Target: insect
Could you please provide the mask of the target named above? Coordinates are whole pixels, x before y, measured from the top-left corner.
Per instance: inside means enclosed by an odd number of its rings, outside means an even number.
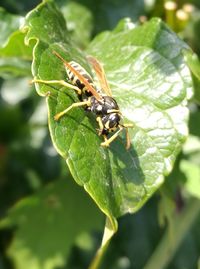
[[[62,116],[69,112],[72,108],[84,106],[87,111],[91,111],[96,116],[96,120],[99,126],[99,135],[103,136],[104,140],[101,144],[101,146],[108,147],[118,136],[120,132],[124,129],[126,130],[127,143],[126,148],[128,149],[130,146],[130,139],[128,133],[128,129],[134,126],[131,124],[122,124],[122,115],[116,100],[112,97],[112,93],[107,81],[104,70],[101,64],[92,56],[88,56],[88,62],[90,63],[94,70],[98,79],[101,89],[98,89],[95,85],[93,80],[89,73],[80,65],[74,61],[68,62],[63,58],[57,52],[53,51],[53,54],[57,56],[63,63],[65,67],[68,78],[71,83],[69,83],[63,80],[50,80],[52,81],[35,79],[31,81],[36,83],[55,84],[59,84],[68,88],[76,91],[80,102],[73,103],[73,104],[64,110],[54,116],[54,120],[59,120]],[[109,137],[108,136],[111,132],[116,132]]]

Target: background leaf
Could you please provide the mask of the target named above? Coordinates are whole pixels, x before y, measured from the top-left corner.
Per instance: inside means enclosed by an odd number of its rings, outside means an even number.
[[[193,53],[190,51],[185,51],[184,53],[188,66],[189,66],[192,73],[194,89],[194,98],[197,103],[200,103],[200,62],[197,55]]]
[[[98,210],[95,206],[81,190],[68,177],[68,181],[64,179],[56,181],[34,195],[21,201],[15,206],[10,211],[7,218],[0,223],[1,227],[6,227],[13,226],[17,227],[14,240],[9,248],[8,253],[11,258],[15,261],[16,269],[30,268],[31,269],[49,269],[64,265],[68,259],[71,247],[79,236],[83,235],[92,230],[94,231],[103,227],[103,219]]]
[[[91,39],[92,36],[94,23],[93,24],[94,17],[92,13],[89,8],[82,4],[74,1],[61,1],[62,4],[60,4],[61,8],[61,10],[67,23],[67,27],[70,33],[73,40],[76,44],[82,48],[85,48],[88,44]]]
[[[24,75],[25,76],[30,75],[30,62],[32,58],[32,50],[33,46],[31,44],[28,48],[24,43],[25,34],[18,29],[23,26],[24,19],[23,17],[7,13],[4,9],[0,9],[0,23],[2,26],[0,30],[0,37],[1,35],[0,42],[0,76],[6,78],[16,76],[20,76]]]
[[[189,195],[198,198],[200,198],[200,148],[200,131],[199,127],[196,123],[200,120],[200,115],[199,111],[193,108],[193,111],[191,111],[190,118],[190,125],[189,123],[190,130],[190,134],[183,148],[183,157],[180,162],[180,170],[185,176],[184,185],[185,195]]]
[[[15,13],[24,14],[24,12],[27,12],[41,2],[40,0],[34,0],[28,1],[24,0],[18,1],[17,2],[14,0],[7,0],[5,1],[1,1],[1,6],[3,7],[10,12]]]
[[[113,29],[119,21],[125,17],[130,17],[133,21],[137,21],[140,15],[143,15],[145,10],[149,8],[148,1],[130,0],[126,1],[126,4],[120,0],[96,0],[94,5],[94,0],[75,0],[77,1],[69,0],[68,1],[62,0],[56,0],[56,2],[61,8],[61,10],[71,9],[71,6],[75,6],[79,9],[84,7],[88,13],[92,14],[93,22],[93,28],[92,34],[95,35],[100,32],[106,29]],[[69,23],[73,22],[79,24],[79,17],[75,16],[75,11],[73,11],[73,21],[71,16],[66,16],[66,19],[70,19]],[[87,14],[82,14],[83,18]],[[89,30],[91,27],[89,24]],[[84,32],[88,30],[84,29]],[[67,14],[64,12],[65,16]]]
[[[20,16],[16,15],[12,15],[8,13],[2,8],[0,8],[0,15],[1,29],[0,46],[0,47],[4,47],[5,45],[8,41],[10,35],[15,31],[19,29],[21,22],[23,18]]]
[[[183,160],[180,165],[181,165],[181,170],[186,174],[187,178],[186,186],[185,186],[187,191],[193,196],[197,197],[195,198],[200,198],[200,170],[199,166],[198,166],[187,161],[185,161]]]

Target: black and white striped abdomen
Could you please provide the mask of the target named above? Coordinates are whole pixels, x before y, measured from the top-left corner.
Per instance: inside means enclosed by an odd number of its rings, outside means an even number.
[[[94,84],[92,78],[89,74],[82,66],[77,63],[73,61],[69,62],[69,63],[80,75],[84,77],[85,81],[86,79],[90,85],[94,87]],[[66,71],[69,79],[73,85],[77,86],[79,89],[84,90],[82,89],[86,88],[83,82],[70,70],[66,67]]]

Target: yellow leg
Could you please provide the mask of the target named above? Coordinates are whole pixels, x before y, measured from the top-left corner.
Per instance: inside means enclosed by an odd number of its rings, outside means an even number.
[[[128,128],[132,128],[133,126],[133,124],[124,124],[123,126],[126,130],[126,149],[128,150],[130,148],[131,144],[130,136],[129,135]]]
[[[104,139],[104,143],[106,143],[108,139],[106,135],[103,135]],[[101,142],[101,144],[102,144],[102,143]]]
[[[97,117],[96,119],[99,125],[99,129],[100,127],[99,131],[99,135],[101,135],[104,128],[101,117]]]
[[[69,112],[72,108],[77,107],[86,106],[90,106],[91,104],[90,100],[82,102],[74,103],[66,109],[62,111],[59,113],[57,113],[54,117],[55,120],[59,120],[60,118],[61,117],[65,114]]]
[[[109,146],[118,136],[121,131],[125,128],[126,130],[126,140],[127,142],[126,147],[127,151],[130,147],[131,143],[128,131],[128,128],[132,128],[133,126],[133,124],[123,124],[125,125],[120,125],[119,128],[119,130],[112,136],[108,139],[107,138],[104,134],[104,142],[101,143],[101,146],[108,147],[109,147]]]
[[[31,83],[36,83],[51,84],[56,84],[61,85],[70,89],[74,89],[73,90],[77,91],[78,94],[81,94],[82,93],[80,89],[76,86],[66,82],[67,81],[61,80],[46,80],[34,79],[29,82]]]
[[[109,147],[110,143],[114,141],[118,136],[119,134],[123,129],[123,127],[119,126],[119,130],[113,135],[112,135],[108,140],[106,136],[106,140],[104,135],[104,139],[105,141],[101,143],[101,146],[105,147]]]
[[[126,130],[126,149],[128,150],[130,148],[131,144],[130,136],[129,135],[128,128],[124,129]]]

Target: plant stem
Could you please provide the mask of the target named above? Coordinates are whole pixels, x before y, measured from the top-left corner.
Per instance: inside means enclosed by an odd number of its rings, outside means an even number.
[[[185,208],[181,214],[177,216],[173,222],[173,231],[168,227],[161,241],[157,247],[153,254],[145,266],[144,269],[155,269],[157,268],[162,269],[166,268],[169,263],[172,259],[174,255],[181,243],[184,238],[185,238],[186,234],[193,224],[196,218],[200,212],[200,200],[196,199],[197,198],[192,198],[188,203]],[[174,235],[172,239],[171,234],[171,233],[172,231]]]
[[[112,237],[117,230],[118,225],[116,220],[114,219],[112,219],[112,220],[107,217],[106,219],[106,223],[104,231],[104,233],[101,246],[100,247],[97,251],[97,252],[93,260],[88,269],[98,269],[105,253],[109,244],[110,241]]]

